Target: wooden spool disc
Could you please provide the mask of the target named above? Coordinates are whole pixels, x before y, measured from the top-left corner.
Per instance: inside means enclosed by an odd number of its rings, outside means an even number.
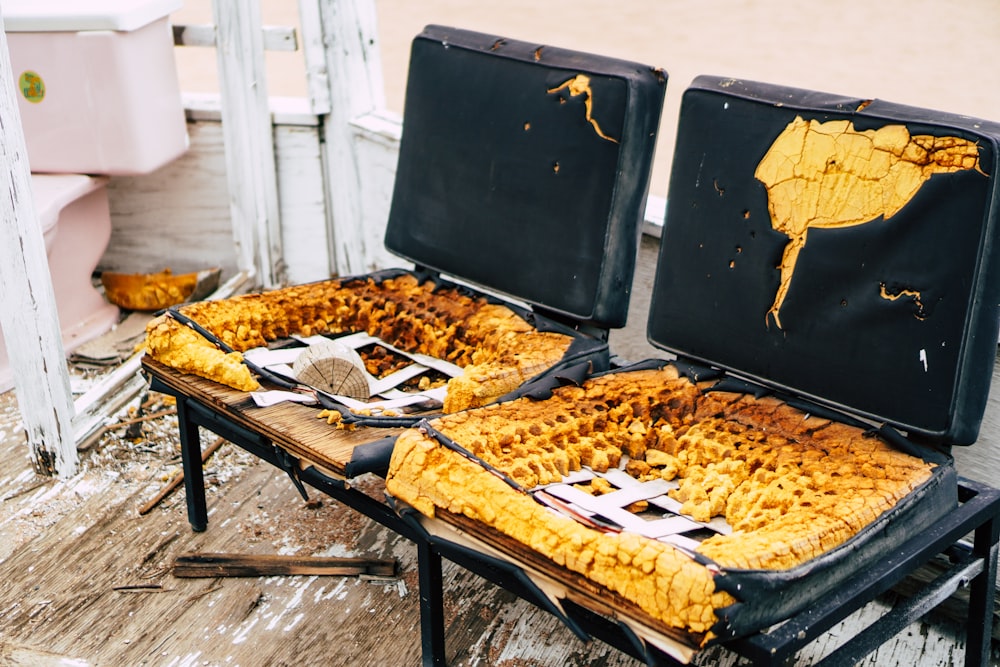
[[[293,365],[293,371],[297,379],[306,384],[327,393],[351,397],[360,400],[366,400],[370,398],[369,376],[360,357],[355,350],[333,340],[310,346],[300,354]]]

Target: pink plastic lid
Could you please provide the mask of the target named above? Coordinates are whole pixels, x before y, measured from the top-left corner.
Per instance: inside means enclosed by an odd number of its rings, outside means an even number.
[[[164,17],[181,8],[182,0],[5,0],[0,6],[4,28],[9,32],[70,32],[108,30],[119,31],[131,31]]]

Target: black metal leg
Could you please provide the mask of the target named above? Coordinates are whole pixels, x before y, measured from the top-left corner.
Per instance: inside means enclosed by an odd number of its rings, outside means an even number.
[[[177,405],[179,430],[188,518],[190,525],[195,532],[204,532],[207,527],[207,508],[205,495],[202,456],[199,429],[198,425],[189,417],[185,399],[178,396]]]
[[[976,529],[973,548],[973,556],[985,559],[982,572],[971,581],[966,642],[965,667],[976,667],[990,664],[991,641],[994,606],[994,592],[997,574],[998,540],[1000,540],[1000,519],[995,516]]]
[[[442,667],[446,664],[443,607],[442,558],[426,540],[418,539],[416,543],[418,554],[422,664],[426,667]]]

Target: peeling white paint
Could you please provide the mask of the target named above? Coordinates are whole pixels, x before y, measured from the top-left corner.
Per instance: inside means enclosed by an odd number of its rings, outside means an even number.
[[[259,620],[259,617],[255,617],[243,627],[238,629],[234,636],[232,643],[235,644],[241,644],[247,641],[253,629],[257,624]]]
[[[201,651],[175,658],[167,664],[167,667],[192,667],[197,664],[201,654]]]
[[[321,599],[324,600],[336,600],[340,601],[346,598],[349,592],[345,585],[347,581],[340,579],[334,588]]]
[[[282,539],[283,544],[278,550],[278,554],[281,555],[289,556],[297,554],[301,549],[301,545],[295,544],[293,538],[287,536]]]
[[[303,613],[298,613],[293,619],[290,623],[283,628],[283,632],[288,632],[295,628],[304,617],[306,615]]]
[[[341,544],[332,544],[326,549],[316,554],[319,557],[350,557],[354,555],[345,546]]]
[[[296,609],[302,606],[302,600],[305,593],[311,584],[315,582],[318,578],[317,576],[310,576],[302,584],[293,583],[296,589],[293,595],[285,604],[284,608],[276,614],[271,615],[268,623],[265,629],[269,631],[276,629],[287,611]]]

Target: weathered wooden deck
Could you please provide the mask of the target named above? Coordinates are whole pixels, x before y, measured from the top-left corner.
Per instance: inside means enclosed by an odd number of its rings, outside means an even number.
[[[86,471],[64,483],[32,475],[22,442],[8,429],[0,455],[5,481],[0,514],[0,664],[148,665],[245,665],[322,664],[416,665],[421,660],[415,547],[361,515],[330,500],[306,504],[282,475],[226,444],[209,463],[210,530],[193,533],[187,524],[182,489],[144,517],[137,510],[159,490],[164,476],[176,470],[177,443],[170,434],[130,443],[109,435],[84,456]],[[450,642],[453,664],[561,664],[625,665],[633,662],[608,647],[583,645],[548,617],[456,567],[446,568]],[[171,576],[170,565],[177,555],[193,551],[266,554],[341,555],[396,559],[399,575],[391,579],[304,576],[248,578],[182,579]],[[146,428],[169,433],[170,417]],[[361,481],[373,493],[381,493],[379,480]]]
[[[0,398],[0,665],[270,665],[296,664],[419,665],[420,637],[415,546],[362,515],[313,491],[313,503],[305,504],[284,474],[226,443],[206,465],[209,527],[205,533],[192,533],[186,518],[183,490],[179,490],[142,517],[138,512],[180,468],[176,418],[168,414],[143,423],[141,436],[130,442],[123,427],[112,428],[81,455],[81,474],[64,482],[32,474],[12,392]],[[456,566],[444,564],[449,663],[453,665],[529,666],[635,666],[638,662],[603,644],[580,642],[554,618]],[[397,560],[398,576],[390,579],[302,576],[194,579],[174,578],[169,568],[177,556],[192,551],[380,558]],[[937,614],[909,627],[862,665],[950,665],[963,661],[965,632],[960,621]],[[997,477],[995,440],[1000,436],[1000,391],[994,390],[980,444],[957,453],[960,474],[987,482]],[[874,619],[881,606],[874,604],[855,615],[815,645],[798,664],[809,664]],[[613,350],[634,359],[648,352],[641,316],[613,338]],[[655,239],[644,240],[634,308],[643,311]],[[741,665],[731,653],[710,648],[695,659],[699,665]],[[358,483],[370,494],[381,495],[381,481],[363,477]],[[163,397],[153,393],[147,413],[158,411]]]
[[[274,665],[297,664],[418,665],[420,656],[416,550],[412,544],[344,506],[314,494],[319,503],[305,504],[281,473],[226,444],[207,465],[210,525],[204,534],[190,531],[181,490],[144,517],[137,512],[162,486],[162,478],[176,469],[177,442],[169,435],[171,416],[146,426],[151,438],[129,443],[109,435],[84,456],[86,470],[76,478],[61,482],[32,475],[21,441],[7,429],[0,455],[5,481],[0,510],[0,665]],[[449,656],[451,665],[565,665],[620,666],[640,664],[604,644],[583,644],[553,618],[460,568],[445,564],[445,582]],[[173,559],[187,551],[352,556],[396,559],[399,576],[391,579],[302,576],[242,578],[180,579],[169,572]],[[872,665],[947,665],[960,661],[964,649],[961,631],[954,622],[938,619],[909,628],[864,663]],[[696,660],[701,665],[739,665],[731,654],[709,649]],[[851,627],[872,614],[870,610],[831,634],[830,644],[850,635]],[[365,480],[366,491],[380,493],[379,480]]]

